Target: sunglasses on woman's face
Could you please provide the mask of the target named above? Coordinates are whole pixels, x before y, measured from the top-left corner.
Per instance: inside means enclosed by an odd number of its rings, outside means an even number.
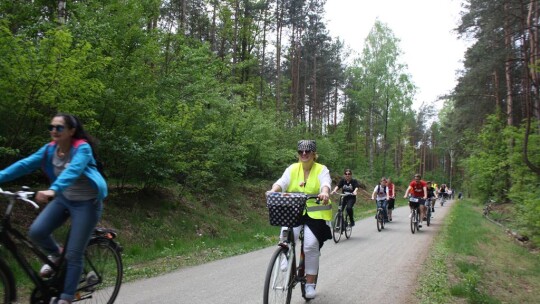
[[[346,175],[353,175],[349,172],[348,172],[346,173],[344,174]]]
[[[52,132],[54,130],[56,130],[56,132],[61,133],[65,128],[65,126],[61,125],[49,125],[48,128],[48,130]]]
[[[305,154],[307,155],[311,153],[313,151],[307,150],[298,150],[298,154],[300,155]]]

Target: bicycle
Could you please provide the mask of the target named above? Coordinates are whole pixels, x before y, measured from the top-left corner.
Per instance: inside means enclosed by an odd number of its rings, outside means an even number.
[[[432,214],[431,208],[432,198],[428,198],[426,202],[427,202],[426,206],[427,210],[426,215],[426,223],[429,228]]]
[[[343,194],[338,194],[340,197],[339,205],[338,206],[338,210],[335,216],[332,224],[333,238],[334,242],[337,243],[339,242],[343,233],[345,233],[346,238],[349,239],[352,233],[352,223],[353,219],[347,213],[344,217],[343,212],[344,207],[343,205],[345,197],[350,196],[355,196],[351,193],[345,193]]]
[[[377,207],[376,215],[375,217],[376,219],[377,229],[379,232],[383,230],[381,229],[384,229],[385,221],[384,215],[386,210],[383,209],[383,201],[378,200],[376,201]]]
[[[441,207],[445,205],[444,204],[446,201],[447,195],[446,193],[442,193],[440,200],[440,205]]]
[[[264,286],[263,304],[276,303],[284,303],[289,304],[292,296],[292,291],[299,282],[301,286],[302,297],[307,301],[312,300],[305,297],[305,289],[306,279],[304,263],[305,256],[303,247],[304,235],[304,225],[300,225],[299,239],[300,241],[300,252],[298,266],[296,260],[296,244],[293,227],[297,226],[298,221],[306,207],[306,201],[309,199],[318,199],[316,195],[308,195],[297,193],[267,193],[267,204],[269,207],[270,219],[271,225],[288,227],[282,233],[284,240],[278,244],[278,248],[274,251],[267,269]],[[272,199],[283,200],[272,207],[269,206]]]
[[[419,207],[422,202],[422,200],[418,198],[414,197],[410,197],[409,200],[410,203],[414,203],[413,206],[414,206],[411,211],[412,213],[410,219],[410,226],[412,234],[415,234],[416,231],[419,231],[420,216]]]
[[[7,198],[8,204],[0,225],[0,244],[9,251],[26,275],[31,281],[34,287],[30,297],[30,304],[49,304],[53,298],[58,298],[63,288],[66,265],[65,253],[61,254],[60,258],[56,263],[52,261],[18,230],[11,225],[11,215],[16,202],[25,202],[39,210],[39,206],[32,200],[35,193],[30,191],[28,187],[14,193],[0,189],[0,196]],[[102,303],[113,304],[117,296],[122,282],[123,268],[121,257],[122,247],[115,241],[116,233],[113,229],[96,228],[93,233],[85,251],[83,272],[73,302],[84,301],[88,303]],[[4,258],[0,257],[0,300],[4,303],[11,303],[17,300],[16,280],[13,273]],[[54,271],[49,278],[41,278],[38,271],[33,268],[31,263],[26,256],[32,255],[44,264],[48,264]]]

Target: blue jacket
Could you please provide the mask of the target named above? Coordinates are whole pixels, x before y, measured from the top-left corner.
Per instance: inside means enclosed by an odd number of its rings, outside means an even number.
[[[106,182],[97,169],[96,162],[93,156],[91,147],[85,140],[77,139],[72,142],[72,146],[70,151],[71,159],[69,166],[57,177],[54,173],[54,169],[52,164],[52,160],[57,144],[53,142],[46,144],[33,154],[23,159],[16,162],[0,172],[0,183],[10,181],[33,172],[41,167],[48,177],[52,184],[49,188],[54,191],[60,193],[69,186],[73,184],[78,177],[83,173],[89,179],[98,191],[98,195],[97,199],[102,200],[107,196],[108,191]]]

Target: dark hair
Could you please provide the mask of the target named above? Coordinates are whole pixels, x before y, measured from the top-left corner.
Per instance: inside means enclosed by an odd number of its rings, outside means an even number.
[[[88,134],[84,129],[82,124],[79,119],[75,116],[70,114],[62,113],[58,113],[53,117],[62,117],[65,123],[69,129],[75,129],[75,133],[73,134],[73,138],[78,139],[83,139],[87,141],[91,147],[94,158],[97,159],[96,154],[96,150],[97,140],[93,137]]]
[[[344,174],[347,174],[345,173],[350,172],[352,176],[352,172],[350,168],[349,170],[348,168],[344,170]]]
[[[418,178],[416,177],[421,178],[421,175],[419,174],[415,174],[415,176],[413,177]]]

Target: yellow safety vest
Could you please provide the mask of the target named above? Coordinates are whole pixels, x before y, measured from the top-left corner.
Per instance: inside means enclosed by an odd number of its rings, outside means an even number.
[[[293,192],[304,193],[310,195],[314,195],[319,194],[320,188],[320,182],[318,177],[324,166],[318,163],[314,163],[310,171],[307,181],[304,180],[304,170],[301,162],[297,163],[292,165],[291,171],[290,182],[286,192]],[[332,221],[332,209],[331,202],[327,205],[317,204],[315,199],[311,199],[306,202],[307,207],[306,209],[310,218],[315,219],[320,219],[328,221]]]

